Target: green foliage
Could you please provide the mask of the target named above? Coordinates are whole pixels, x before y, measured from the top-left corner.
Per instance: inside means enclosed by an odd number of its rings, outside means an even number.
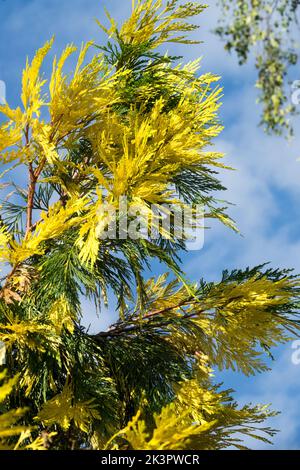
[[[246,406],[240,409],[231,396],[231,391],[222,391],[213,383],[212,368],[240,370],[247,375],[267,370],[264,356],[269,357],[271,348],[286,341],[298,332],[299,278],[288,271],[271,270],[261,266],[243,271],[225,272],[220,282],[189,284],[181,269],[179,256],[187,241],[173,233],[167,238],[160,224],[156,226],[158,238],[100,238],[109,222],[100,210],[107,202],[115,208],[118,222],[124,215],[118,205],[119,197],[127,196],[130,208],[137,208],[152,216],[167,203],[173,203],[178,210],[190,204],[204,204],[206,217],[214,217],[232,228],[236,228],[215,194],[225,189],[217,177],[222,155],[211,150],[212,140],[222,129],[218,120],[220,89],[216,84],[218,77],[198,74],[199,61],[179,66],[175,58],[163,54],[156,48],[169,41],[190,43],[187,33],[195,28],[186,21],[201,12],[203,7],[194,2],[181,3],[176,0],[167,2],[147,0],[134,2],[132,16],[119,28],[110,16],[111,27],[103,29],[109,34],[107,45],[95,48],[95,55],[89,62],[85,57],[91,43],[82,47],[74,73],[66,77],[62,67],[75,48],[68,45],[60,59],[55,59],[48,91],[39,71],[52,42],[40,49],[31,63],[27,62],[22,81],[22,108],[12,109],[7,103],[0,108],[7,120],[0,128],[1,161],[5,168],[3,174],[0,237],[0,259],[3,270],[0,294],[0,339],[6,346],[6,366],[16,387],[9,390],[1,407],[0,425],[9,430],[3,445],[18,449],[23,442],[26,448],[72,449],[95,448],[222,449],[230,446],[243,447],[237,433],[264,439],[273,435],[273,430],[257,425],[274,414],[265,407]],[[83,310],[82,298],[94,299],[96,313],[108,299],[110,293],[118,299],[119,320],[106,331],[92,334],[81,326]],[[146,280],[144,272],[153,260],[160,261],[171,274]],[[29,185],[19,186],[6,179],[18,169],[27,170]],[[21,417],[25,434],[18,443],[19,428],[13,428]]]
[[[291,134],[292,130],[291,117],[297,112],[291,101],[291,93],[288,81],[288,75],[289,69],[297,64],[298,60],[298,42],[297,44],[299,2],[292,0],[239,0],[234,2],[226,0],[219,0],[221,11],[220,25],[215,31],[225,42],[225,48],[230,52],[235,50],[240,64],[244,64],[254,53],[258,75],[256,86],[260,90],[259,101],[262,105],[263,109],[261,124],[267,132],[278,134],[286,133]]]

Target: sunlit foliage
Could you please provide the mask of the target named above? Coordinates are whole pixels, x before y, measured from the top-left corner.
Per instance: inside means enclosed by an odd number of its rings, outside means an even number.
[[[271,347],[285,342],[298,331],[299,278],[286,271],[274,270],[261,266],[241,271],[224,272],[220,282],[190,284],[182,271],[179,256],[188,241],[173,234],[166,238],[160,224],[156,226],[159,236],[155,238],[101,238],[109,222],[101,209],[107,203],[115,208],[120,219],[119,198],[126,195],[130,209],[136,208],[149,216],[169,202],[179,208],[202,203],[207,218],[215,218],[235,229],[217,192],[225,189],[218,179],[218,168],[226,169],[221,154],[212,147],[212,140],[223,130],[217,117],[221,92],[216,75],[199,73],[199,60],[185,65],[159,50],[168,41],[190,44],[188,33],[196,28],[188,21],[203,11],[203,6],[193,2],[134,1],[132,15],[120,28],[108,13],[109,26],[101,26],[109,37],[104,47],[88,43],[81,48],[72,73],[64,73],[64,63],[76,53],[76,48],[70,44],[54,62],[49,81],[39,72],[53,45],[52,39],[37,52],[32,61],[28,60],[23,74],[20,107],[13,108],[6,104],[0,107],[4,120],[0,128],[1,180],[0,258],[2,270],[0,298],[0,339],[6,346],[6,368],[10,376],[1,409],[0,437],[3,428],[3,446],[19,449],[18,435],[26,448],[74,449],[95,448],[221,449],[233,445],[242,449],[241,435],[265,438],[274,434],[272,430],[259,424],[274,414],[263,406],[238,407],[231,397],[231,391],[223,391],[213,383],[213,368],[238,370],[248,375],[266,370]],[[84,298],[95,300],[95,312],[113,293],[118,301],[119,320],[106,331],[92,334],[81,326]],[[160,261],[170,274],[147,280],[144,272],[153,259]],[[16,184],[16,177],[22,171],[29,180]]]

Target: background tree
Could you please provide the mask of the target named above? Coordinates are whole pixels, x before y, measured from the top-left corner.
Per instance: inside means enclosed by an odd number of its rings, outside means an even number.
[[[3,396],[1,423],[10,429],[3,445],[18,448],[15,435],[23,431],[22,446],[68,449],[94,448],[175,449],[221,449],[232,445],[243,449],[241,434],[266,439],[275,432],[261,423],[275,414],[265,406],[237,406],[228,390],[223,391],[213,383],[212,368],[239,370],[247,375],[267,370],[264,358],[273,346],[285,342],[298,331],[299,278],[286,271],[275,270],[260,266],[242,271],[224,272],[219,282],[188,283],[181,269],[179,255],[188,240],[179,238],[174,216],[172,231],[166,234],[161,224],[166,205],[171,203],[176,210],[202,203],[206,215],[236,228],[215,194],[224,189],[217,176],[222,156],[211,148],[212,139],[222,130],[218,118],[220,89],[215,75],[198,75],[198,61],[184,65],[178,64],[178,59],[162,53],[157,48],[170,41],[190,44],[187,33],[196,27],[186,21],[204,10],[200,4],[145,0],[133,4],[132,16],[119,28],[109,14],[110,27],[101,26],[109,37],[106,46],[97,46],[91,61],[85,58],[93,44],[82,45],[74,72],[67,77],[63,71],[64,62],[76,51],[73,45],[68,45],[59,59],[55,58],[48,91],[40,69],[53,41],[38,50],[32,62],[27,61],[22,80],[21,107],[12,108],[6,103],[0,109],[6,120],[0,128],[1,161],[3,165],[0,246],[0,258],[4,268],[0,299],[0,340],[6,344],[9,375],[17,377]],[[118,222],[122,222],[125,214],[119,207],[119,197],[128,198],[129,210],[139,210],[141,220],[152,217],[158,237],[132,239],[119,236],[114,239],[102,237],[110,222],[110,215],[101,211],[106,202],[115,208]],[[119,320],[107,330],[92,335],[81,326],[82,295],[94,299],[96,307],[107,301],[108,290],[114,292],[118,299]],[[145,279],[145,269],[153,259],[159,260],[171,274]],[[15,176],[27,172],[28,180],[23,186],[15,184]],[[12,429],[18,418],[21,428]]]
[[[246,63],[250,57],[255,57],[255,63],[258,75],[256,85],[259,90],[259,96],[258,100],[262,105],[263,110],[261,118],[261,124],[266,131],[270,133],[291,135],[293,131],[291,117],[296,114],[296,109],[291,99],[291,84],[288,79],[290,69],[298,63],[299,46],[298,42],[299,32],[299,22],[300,2],[296,0],[239,0],[235,1],[225,0],[217,0],[221,10],[219,26],[215,31],[225,42],[225,47],[229,52],[234,51],[237,55],[240,65]]]

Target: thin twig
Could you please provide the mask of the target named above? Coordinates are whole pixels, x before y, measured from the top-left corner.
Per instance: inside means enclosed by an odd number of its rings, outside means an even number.
[[[146,314],[140,319],[135,319],[128,322],[128,324],[124,323],[116,326],[107,331],[101,332],[95,335],[90,336],[95,339],[106,337],[110,337],[122,335],[124,333],[140,330],[141,326],[166,326],[170,324],[172,320],[172,317],[168,320],[162,318],[163,322],[159,324],[149,322],[149,320],[155,319],[159,316],[182,307],[184,305],[189,304],[196,301],[195,300],[187,299],[183,301],[175,306],[167,307],[163,309],[150,312]],[[190,313],[183,314],[181,318],[186,319],[191,318],[205,311],[205,309],[200,309],[196,312],[194,311]],[[147,321],[143,325],[143,320]]]

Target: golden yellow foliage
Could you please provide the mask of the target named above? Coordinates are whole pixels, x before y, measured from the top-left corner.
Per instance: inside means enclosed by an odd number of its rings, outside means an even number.
[[[82,431],[87,433],[90,429],[90,425],[93,419],[100,419],[100,416],[97,410],[97,406],[93,403],[93,399],[86,401],[75,401],[71,383],[66,383],[62,392],[44,404],[38,416],[38,419],[48,426],[54,424],[58,424],[63,430],[67,430],[70,426],[72,422]]]
[[[273,415],[266,407],[237,407],[228,394],[211,385],[213,367],[237,369],[249,375],[267,369],[261,355],[299,330],[295,317],[299,312],[299,280],[287,271],[265,270],[260,266],[252,270],[225,272],[220,282],[191,284],[185,280],[178,261],[180,248],[185,248],[188,234],[181,232],[183,211],[185,228],[203,227],[202,216],[215,218],[236,229],[214,193],[224,189],[216,175],[219,169],[228,169],[221,154],[210,146],[222,129],[218,115],[222,91],[214,74],[200,74],[200,60],[183,65],[155,48],[166,42],[193,43],[186,35],[196,27],[187,21],[205,8],[195,2],[139,0],[132,2],[132,15],[120,28],[108,13],[110,28],[101,26],[111,38],[103,48],[91,42],[82,45],[72,72],[66,74],[66,60],[75,58],[76,48],[72,43],[54,60],[49,81],[42,74],[43,63],[53,43],[53,38],[38,50],[31,62],[27,59],[22,79],[21,107],[0,106],[4,121],[0,128],[1,175],[0,238],[0,263],[4,265],[0,291],[0,339],[7,349],[9,367],[20,374],[10,381],[0,372],[0,401],[4,411],[0,418],[0,448],[40,450],[48,446],[54,430],[59,436],[49,447],[104,448],[127,448],[151,450],[218,449],[240,444],[235,432],[252,436],[254,425]],[[97,308],[107,301],[111,289],[118,299],[119,320],[107,330],[94,335],[80,323],[85,298],[94,300]],[[144,271],[152,257],[172,270],[174,279],[167,281],[167,274],[145,281]],[[132,236],[127,225],[112,238],[104,238],[111,225],[125,219],[135,228],[142,225],[145,237]],[[32,406],[28,418],[23,408],[10,409],[9,393],[17,386],[16,403]],[[27,181],[16,184],[14,177],[20,169],[27,172]],[[37,427],[31,428],[31,416],[36,416]],[[5,181],[8,171],[12,176],[12,183]],[[264,434],[272,435],[272,430],[263,427]],[[20,417],[27,426],[18,426]],[[169,229],[162,224],[169,219]]]
[[[126,427],[114,435],[107,443],[105,449],[112,449],[124,448],[124,440],[127,444],[129,449],[138,450],[199,450],[222,449],[229,445],[242,448],[239,437],[236,433],[240,432],[267,442],[269,441],[259,434],[264,431],[272,435],[272,430],[257,427],[252,425],[253,422],[262,422],[266,417],[275,415],[266,406],[246,407],[238,410],[235,403],[230,399],[227,392],[219,392],[215,389],[209,388],[207,381],[202,384],[196,378],[182,383],[173,402],[163,408],[160,413],[154,414],[154,425],[147,424],[147,415],[140,410],[133,418]]]

